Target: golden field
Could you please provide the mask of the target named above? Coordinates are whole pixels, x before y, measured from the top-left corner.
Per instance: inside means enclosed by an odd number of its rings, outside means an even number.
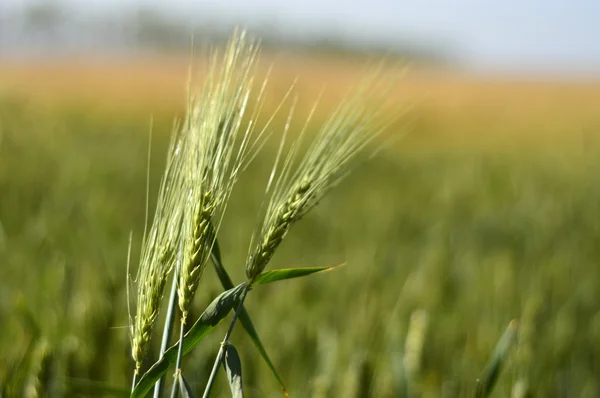
[[[408,106],[413,109],[409,119],[415,124],[412,138],[430,143],[440,140],[445,144],[470,145],[474,143],[503,144],[509,142],[542,144],[546,141],[565,138],[569,141],[578,141],[600,126],[600,80],[559,79],[523,77],[472,76],[452,70],[415,68],[400,63],[385,70],[389,75],[398,77],[392,90],[391,101],[398,104],[397,109],[403,113]],[[193,81],[200,81],[205,70],[205,60],[182,57],[166,57],[149,56],[136,58],[43,60],[37,61],[5,61],[0,63],[0,92],[20,95],[42,106],[85,106],[98,112],[163,116],[178,113],[185,104],[191,65]],[[324,112],[366,73],[365,61],[301,56],[290,54],[264,55],[258,76],[265,76],[269,67],[274,68],[269,76],[265,113],[277,106],[277,101],[297,78],[296,88],[301,112],[307,113],[320,93],[324,95],[317,112]]]

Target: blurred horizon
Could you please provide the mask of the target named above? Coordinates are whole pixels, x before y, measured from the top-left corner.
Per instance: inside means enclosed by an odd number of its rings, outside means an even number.
[[[452,4],[434,0],[409,4],[397,4],[387,1],[368,2],[356,1],[344,3],[343,7],[331,1],[310,1],[297,4],[272,0],[236,1],[225,3],[208,0],[197,2],[182,0],[170,2],[127,0],[92,0],[85,7],[73,0],[5,0],[0,6],[0,59],[67,58],[79,55],[136,56],[143,53],[166,54],[189,52],[192,35],[195,48],[226,40],[234,26],[246,27],[252,35],[260,37],[267,49],[351,56],[387,54],[421,64],[445,67],[474,74],[576,77],[600,77],[600,48],[594,38],[600,36],[600,26],[594,23],[594,15],[600,15],[600,5],[588,0],[543,2],[535,0],[523,4],[515,1],[482,4],[469,0],[461,0]]]

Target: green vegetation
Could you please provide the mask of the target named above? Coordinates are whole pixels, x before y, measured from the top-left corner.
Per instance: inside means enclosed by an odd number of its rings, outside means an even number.
[[[506,356],[493,395],[506,396],[529,389],[538,397],[597,397],[600,391],[597,373],[600,359],[600,153],[593,140],[580,147],[575,140],[570,145],[545,143],[543,151],[519,150],[444,149],[444,145],[412,146],[411,141],[386,150],[351,174],[294,227],[272,258],[269,269],[345,265],[329,273],[256,287],[244,305],[291,397],[396,397],[406,391],[420,397],[458,397],[475,394],[478,378],[484,383],[494,377],[499,357]],[[0,378],[2,396],[89,396],[90,391],[128,395],[133,363],[131,356],[125,288],[127,252],[130,230],[134,231],[132,258],[137,258],[143,234],[148,123],[132,118],[89,116],[84,110],[46,110],[6,96],[0,104]],[[248,248],[276,151],[276,142],[267,146],[243,174],[233,190],[218,236],[224,262],[235,284],[245,281]],[[282,396],[279,385],[242,328],[237,327],[232,336],[244,368],[244,388],[247,397]],[[183,360],[187,383],[199,397],[228,324],[223,323]],[[151,192],[158,191],[171,124],[156,120],[150,168]],[[209,266],[189,309],[189,318],[195,320],[223,288]],[[145,368],[157,357],[162,317],[158,319]],[[229,394],[224,371],[216,378],[215,397]],[[518,331],[513,323],[495,348],[510,320],[519,319]],[[512,351],[506,348],[513,332],[517,334]],[[424,136],[435,139],[435,131],[419,131]],[[155,208],[156,195],[150,194],[150,209]],[[420,130],[432,125],[425,122],[415,126]]]

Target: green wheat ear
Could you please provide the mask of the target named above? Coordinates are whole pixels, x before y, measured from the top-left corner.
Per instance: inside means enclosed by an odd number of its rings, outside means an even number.
[[[151,227],[144,237],[137,277],[137,290],[136,311],[131,328],[132,340],[132,356],[135,362],[135,370],[138,374],[147,351],[147,347],[150,340],[153,326],[157,318],[163,297],[165,284],[174,263],[176,246],[181,234],[182,198],[185,189],[182,172],[182,162],[181,141],[173,134],[168,151],[166,169],[161,181],[156,209]]]
[[[254,75],[258,57],[258,46],[247,38],[243,32],[234,36],[221,59],[215,51],[211,59],[208,75],[200,93],[190,101],[190,109],[182,128],[185,184],[187,188],[183,205],[184,211],[182,234],[182,253],[181,264],[178,268],[178,302],[184,324],[188,315],[188,310],[197,289],[211,252],[230,194],[242,168],[249,148],[250,129],[243,130],[241,126],[253,89]]]
[[[321,127],[307,151],[293,173],[294,159],[315,109],[314,107],[303,129],[289,150],[280,169],[278,165],[281,158],[286,134],[285,134],[268,184],[266,197],[267,203],[263,216],[252,237],[249,257],[246,267],[246,277],[252,282],[262,273],[293,224],[300,219],[322,199],[327,192],[347,175],[358,155],[364,152],[369,143],[382,133],[389,122],[389,117],[385,106],[387,90],[382,87],[383,79],[377,80],[379,74],[375,72],[355,88],[351,95],[344,100]]]

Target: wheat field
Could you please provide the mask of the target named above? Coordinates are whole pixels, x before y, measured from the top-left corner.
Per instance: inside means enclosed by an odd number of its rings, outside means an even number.
[[[291,397],[400,397],[411,340],[420,346],[410,365],[414,397],[469,397],[501,334],[512,319],[519,319],[518,339],[507,359],[492,396],[518,396],[518,386],[527,385],[534,397],[597,397],[600,393],[600,266],[600,82],[468,76],[455,71],[407,69],[401,66],[383,72],[403,74],[391,91],[393,111],[402,115],[385,133],[404,136],[353,172],[294,227],[273,258],[271,268],[346,265],[328,273],[256,288],[245,305]],[[29,61],[0,62],[0,325],[0,392],[5,396],[127,396],[133,364],[127,325],[126,268],[129,234],[133,233],[132,255],[139,256],[145,216],[148,132],[153,119],[149,207],[153,210],[174,117],[184,112],[189,62],[187,58]],[[259,68],[262,75],[273,65],[261,119],[268,116],[297,76],[298,102],[289,134],[296,133],[321,90],[325,90],[314,120],[315,126],[363,71],[364,62],[268,53]],[[236,283],[244,280],[244,261],[278,143],[269,142],[235,185],[218,235],[224,262]],[[246,397],[282,397],[279,386],[243,331],[235,329],[232,337],[242,358]],[[226,327],[222,325],[200,348],[183,359],[194,389],[201,392]],[[209,268],[190,307],[190,317],[196,317],[222,289]],[[271,124],[275,136],[282,133],[285,113]],[[224,375],[216,383],[217,396],[228,394]],[[201,58],[195,62],[197,78],[206,70]],[[158,351],[159,337],[150,344],[150,353]],[[407,340],[410,329],[418,336]]]

